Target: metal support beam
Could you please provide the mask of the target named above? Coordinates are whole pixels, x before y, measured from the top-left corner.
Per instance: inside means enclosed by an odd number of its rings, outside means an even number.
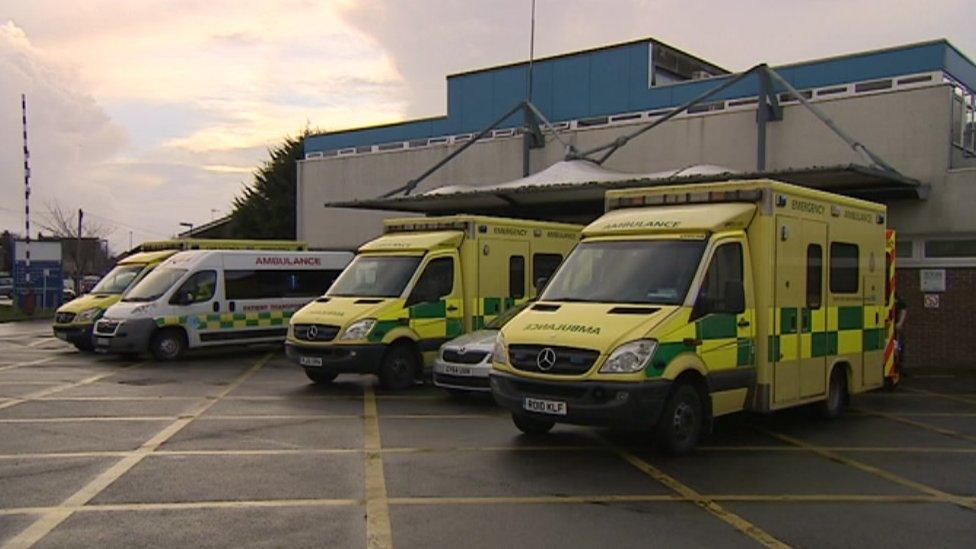
[[[758,73],[758,84],[759,90],[757,108],[757,154],[756,171],[761,172],[765,171],[766,167],[767,137],[766,126],[768,122],[782,120],[782,110],[778,102],[777,95],[773,88],[767,70],[767,65],[761,64]]]
[[[403,186],[381,195],[381,198],[387,198],[402,192],[408,196],[421,182],[443,166],[452,160],[476,142],[482,139],[504,121],[524,106],[525,102],[521,101],[470,140],[416,178],[409,181]]]
[[[764,72],[796,99],[819,119],[831,130],[850,146],[854,151],[860,153],[870,165],[895,174],[900,174],[897,170],[881,158],[868,149],[867,146],[850,136],[838,126],[821,110],[810,102],[774,70],[768,67],[764,67]]]

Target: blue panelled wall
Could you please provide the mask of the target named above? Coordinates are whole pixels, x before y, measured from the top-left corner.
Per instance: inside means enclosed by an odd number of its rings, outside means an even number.
[[[722,76],[649,87],[650,58],[653,49],[668,47],[649,39],[535,61],[533,72],[533,101],[550,120],[556,122],[678,106],[732,77]],[[304,144],[305,153],[332,151],[346,148],[477,132],[485,128],[525,97],[527,63],[506,66],[448,76],[448,112],[446,116],[307,137]],[[943,71],[971,89],[976,91],[976,65],[945,40],[928,42],[774,67],[783,77],[799,90],[932,71]],[[730,99],[758,95],[758,82],[751,76],[713,99]],[[521,114],[511,116],[499,128],[519,126]],[[725,71],[701,61],[718,75]]]

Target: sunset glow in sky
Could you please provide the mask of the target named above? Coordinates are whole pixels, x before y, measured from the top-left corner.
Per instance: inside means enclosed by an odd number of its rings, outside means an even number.
[[[126,248],[131,230],[135,242],[174,235],[182,220],[199,224],[228,212],[231,200],[266,155],[266,148],[307,126],[330,130],[444,114],[446,74],[520,60],[527,56],[529,0],[456,1],[400,0],[263,0],[89,0],[85,2],[0,0],[0,228],[23,231],[20,93],[28,94],[35,212],[54,199],[69,209],[80,207],[112,231],[110,238],[114,250]],[[946,37],[969,56],[976,55],[975,14],[968,0],[941,0],[925,3],[882,1],[799,0],[795,2],[747,0],[728,2],[537,0],[537,55],[549,55],[651,36],[736,71],[762,61],[777,64]]]

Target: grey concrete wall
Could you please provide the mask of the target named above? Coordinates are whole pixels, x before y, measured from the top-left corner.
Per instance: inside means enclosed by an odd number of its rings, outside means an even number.
[[[967,204],[976,203],[976,170],[949,170],[950,87],[942,85],[865,96],[841,98],[815,103],[851,135],[862,142],[904,174],[932,184],[932,196],[928,201],[891,203],[891,225],[907,234],[966,231],[976,233],[976,217],[967,212]],[[446,156],[452,146],[302,161],[299,166],[299,236],[317,247],[351,248],[379,234],[382,219],[394,215],[388,212],[349,211],[323,208],[323,202],[361,198],[372,198],[406,183]],[[651,131],[619,150],[606,164],[607,168],[636,173],[658,172],[699,164],[715,164],[747,172],[756,168],[756,130],[754,109],[674,119]],[[769,125],[767,159],[768,169],[794,168],[864,162],[860,157],[802,106],[792,105],[784,108],[784,120]],[[476,144],[419,186],[419,192],[450,184],[481,185],[511,180],[521,176],[521,139],[511,138]],[[637,126],[582,129],[567,136],[581,150],[604,143]],[[536,172],[562,159],[565,151],[551,138],[545,149],[532,151],[531,168]]]

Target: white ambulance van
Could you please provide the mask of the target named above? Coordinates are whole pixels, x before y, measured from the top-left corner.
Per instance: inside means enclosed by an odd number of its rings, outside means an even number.
[[[94,332],[96,349],[103,352],[130,354],[151,353],[158,361],[179,359],[187,349],[225,345],[277,342],[284,340],[292,314],[325,291],[354,256],[349,252],[226,250],[196,250],[181,252],[171,257],[126,292],[120,302],[110,307],[96,324]]]

